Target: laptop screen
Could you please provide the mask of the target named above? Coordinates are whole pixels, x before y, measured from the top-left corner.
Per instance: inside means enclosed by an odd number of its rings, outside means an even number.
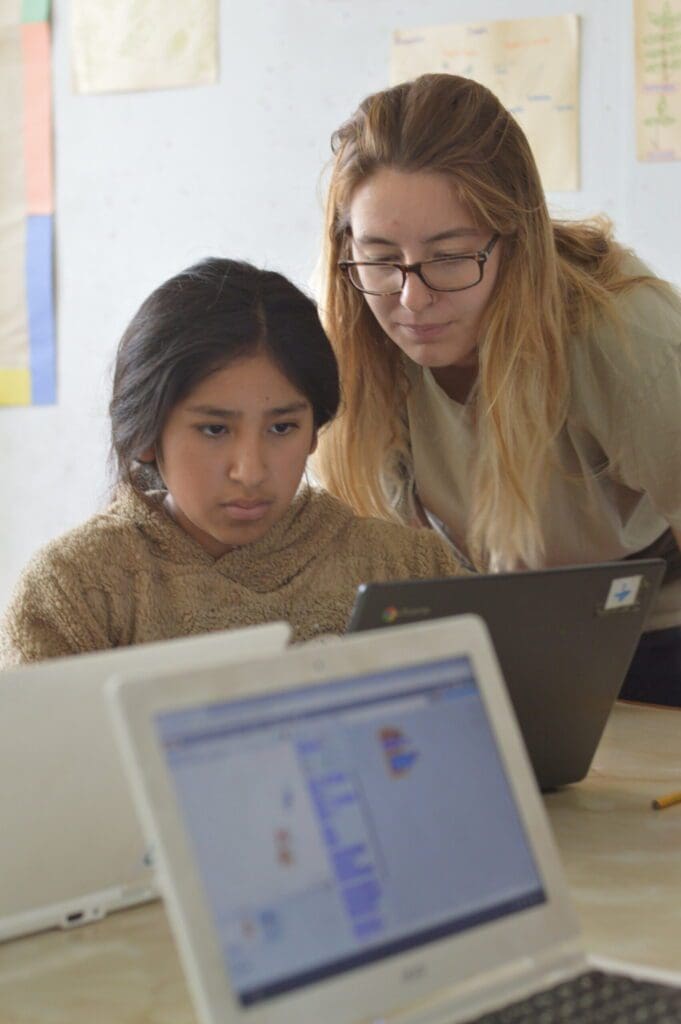
[[[275,996],[533,906],[546,900],[541,879],[519,817],[468,658],[458,657],[250,699],[160,713],[155,722],[232,988],[243,1007]]]

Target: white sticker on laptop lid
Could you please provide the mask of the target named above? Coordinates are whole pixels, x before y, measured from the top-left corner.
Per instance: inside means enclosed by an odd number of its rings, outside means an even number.
[[[637,601],[638,595],[643,578],[641,575],[630,577],[613,579],[604,606],[605,611],[634,605]]]

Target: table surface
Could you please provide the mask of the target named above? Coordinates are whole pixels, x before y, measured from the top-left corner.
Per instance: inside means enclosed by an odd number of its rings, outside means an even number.
[[[650,806],[654,797],[681,790],[681,709],[666,710],[620,702],[613,710],[586,781],[544,797],[588,952],[672,970],[681,970],[681,803],[658,812]]]
[[[582,783],[544,797],[589,952],[675,970],[681,969],[681,804],[657,812],[651,809],[651,798],[681,789],[681,712],[619,703],[613,711],[589,775]],[[67,932],[48,932],[0,945],[0,1024],[180,1024],[195,1024],[195,1019],[162,904],[158,902],[111,915],[104,920]]]

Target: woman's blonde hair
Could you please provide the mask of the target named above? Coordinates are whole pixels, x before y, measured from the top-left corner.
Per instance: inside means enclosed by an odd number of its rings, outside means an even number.
[[[612,296],[642,278],[627,277],[620,271],[624,250],[613,241],[607,220],[561,224],[550,219],[533,154],[518,123],[489,90],[470,79],[433,73],[368,97],[332,137],[334,158],[328,194],[323,256],[322,318],[340,364],[343,399],[340,414],[321,436],[316,468],[325,486],[361,514],[408,522],[414,517],[414,485],[406,413],[409,386],[401,351],[383,332],[364,299],[341,275],[337,262],[348,253],[349,208],[356,187],[382,167],[447,175],[480,227],[503,236],[503,254],[478,347],[479,371],[475,390],[476,452],[471,471],[471,504],[466,542],[475,564],[488,569],[539,564],[543,549],[537,508],[556,438],[566,418],[570,388],[569,337],[588,328],[602,314],[616,322]]]

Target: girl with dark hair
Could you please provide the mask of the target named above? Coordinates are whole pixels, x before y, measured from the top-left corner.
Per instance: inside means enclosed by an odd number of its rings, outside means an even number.
[[[344,630],[357,585],[363,581],[457,574],[459,565],[436,534],[356,516],[335,498],[300,484],[319,431],[335,416],[340,396],[336,361],[312,302],[283,276],[226,259],[208,259],[167,280],[142,305],[121,339],[116,360],[111,405],[112,455],[117,471],[116,497],[108,509],[44,548],[25,570],[7,612],[0,638],[0,659],[12,664],[283,619],[290,622],[297,641]]]

